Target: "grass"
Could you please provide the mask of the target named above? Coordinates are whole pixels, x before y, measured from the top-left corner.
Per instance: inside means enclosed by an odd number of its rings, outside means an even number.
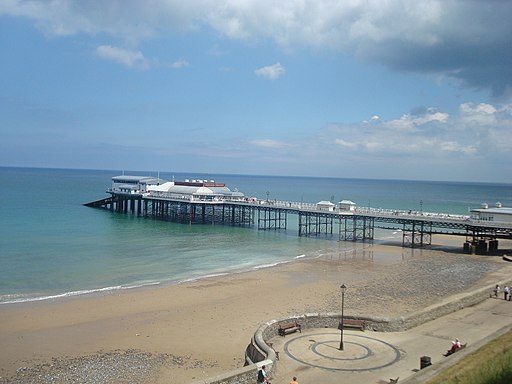
[[[451,367],[445,370],[440,374],[425,383],[428,384],[508,384],[512,383],[512,331],[509,332],[485,345],[473,353],[467,356]]]

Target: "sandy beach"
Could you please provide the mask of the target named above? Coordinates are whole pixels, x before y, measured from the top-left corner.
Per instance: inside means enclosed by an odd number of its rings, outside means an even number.
[[[336,312],[340,310],[339,286],[343,281],[348,288],[345,298],[345,313],[349,315],[377,315],[394,317],[407,314],[456,293],[492,284],[511,275],[512,265],[495,256],[462,255],[462,238],[438,237],[432,243],[443,244],[426,249],[403,248],[398,245],[364,244],[357,251],[326,255],[314,260],[304,259],[273,267],[175,285],[159,286],[63,299],[0,306],[0,383],[65,383],[69,382],[112,383],[156,383],[189,382],[243,366],[244,351],[254,332],[261,323],[287,316],[312,312]],[[511,245],[501,242],[499,247],[511,249]]]

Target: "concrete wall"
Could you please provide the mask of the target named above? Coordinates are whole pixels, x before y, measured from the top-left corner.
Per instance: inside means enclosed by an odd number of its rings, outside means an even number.
[[[193,382],[192,384],[255,384],[256,382],[258,369],[263,365],[266,365],[267,368],[272,365],[272,360],[264,360],[262,362],[234,370],[203,380],[198,380]]]

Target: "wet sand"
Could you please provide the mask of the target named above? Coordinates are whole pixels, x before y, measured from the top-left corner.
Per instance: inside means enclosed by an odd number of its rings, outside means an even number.
[[[495,256],[462,255],[462,238],[441,237],[432,241],[445,243],[430,250],[404,248],[394,245],[363,245],[356,251],[327,255],[314,260],[303,259],[276,267],[212,278],[176,285],[162,286],[40,302],[0,305],[0,383],[66,383],[70,382],[93,383],[155,383],[188,382],[204,378],[243,366],[244,351],[257,327],[268,320],[312,312],[336,312],[340,310],[339,286],[343,281],[348,288],[345,298],[346,315],[399,316],[408,314],[451,295],[494,283],[510,276],[512,265]],[[511,244],[500,243],[500,247],[512,248]]]

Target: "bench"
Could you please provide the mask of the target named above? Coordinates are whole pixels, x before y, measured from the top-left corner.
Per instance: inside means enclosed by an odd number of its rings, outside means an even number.
[[[343,319],[343,328],[346,329],[357,329],[363,331],[364,331],[364,322],[363,320],[355,319]],[[341,321],[338,328],[339,329],[341,329]]]
[[[284,336],[287,334],[293,333],[297,331],[301,332],[301,325],[296,322],[297,321],[293,321],[291,322],[279,324],[278,333],[279,335]]]

